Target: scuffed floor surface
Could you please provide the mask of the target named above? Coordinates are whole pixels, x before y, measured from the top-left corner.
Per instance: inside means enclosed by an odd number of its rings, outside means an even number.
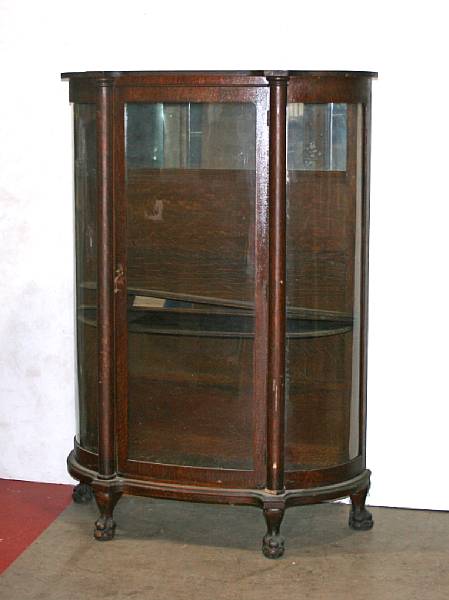
[[[329,599],[336,600],[449,600],[449,513],[373,508],[375,528],[368,532],[354,532],[347,527],[348,506],[333,504],[288,509],[281,530],[286,540],[286,552],[283,558],[271,562],[260,554],[260,542],[265,530],[261,510],[245,507],[214,506],[135,498],[122,498],[114,512],[118,525],[115,541],[100,543],[92,540],[92,526],[97,514],[95,505],[70,505],[52,525],[9,567],[0,580],[0,598],[7,600],[97,600],[104,599],[201,600]]]

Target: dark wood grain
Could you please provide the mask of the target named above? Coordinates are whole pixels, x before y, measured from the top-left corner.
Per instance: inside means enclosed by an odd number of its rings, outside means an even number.
[[[314,485],[304,489],[299,487],[294,489],[286,490],[281,494],[277,495],[270,494],[267,490],[260,490],[249,487],[243,488],[230,485],[221,486],[213,485],[197,485],[193,483],[179,482],[175,483],[146,476],[136,477],[130,475],[117,477],[114,484],[118,492],[127,495],[137,495],[169,499],[222,504],[249,505],[261,507],[275,505],[287,508],[292,506],[312,504],[346,497],[369,488],[371,474],[369,470],[358,470],[358,474],[347,477],[341,477],[337,483],[321,483],[317,477]],[[104,486],[105,481],[97,479],[97,471],[88,468],[78,462],[74,450],[68,457],[68,471],[75,478],[95,486]]]
[[[220,297],[224,300],[254,301],[254,279],[248,278],[248,269],[255,270],[254,243],[255,193],[255,171],[236,171],[208,169],[148,169],[127,172],[127,200],[129,208],[127,224],[128,238],[127,285],[134,289],[155,289],[186,296]]]
[[[81,106],[96,105],[97,168],[88,172],[90,157],[79,168],[76,187],[77,317],[80,435],[68,460],[69,473],[94,491],[101,515],[95,526],[95,539],[112,540],[115,528],[113,508],[122,494],[208,502],[244,504],[262,507],[268,525],[262,551],[270,558],[283,553],[280,525],[286,507],[352,496],[351,527],[366,529],[373,524],[364,505],[371,474],[365,469],[370,120],[371,82],[376,73],[335,71],[100,72],[62,74],[70,83],[70,100]],[[125,106],[129,103],[246,103],[253,106],[255,155],[246,169],[230,167],[219,153],[237,134],[234,127],[218,123],[219,136],[206,139],[212,159],[201,168],[151,168],[128,164],[125,140]],[[286,171],[286,102],[320,104],[333,102],[347,104],[347,151],[345,171]],[[323,127],[322,118],[316,118],[314,127]]]
[[[268,310],[269,320],[268,341],[267,416],[267,488],[275,492],[281,492],[284,487],[285,366],[286,296],[285,292],[286,276],[286,232],[286,134],[287,76],[283,74],[273,74],[267,77],[270,85],[270,139],[269,162],[269,267]]]
[[[97,162],[98,184],[98,299],[98,419],[99,477],[106,479],[114,477],[115,471],[114,385],[114,319],[113,308],[114,304],[113,285],[114,264],[113,259],[113,150],[112,146],[113,140],[113,82],[109,79],[99,79],[97,83]]]
[[[262,551],[267,558],[274,559],[281,557],[284,553],[284,539],[280,534],[280,527],[284,514],[284,506],[275,504],[274,506],[267,503],[264,507],[263,510],[264,517],[267,525],[267,532],[263,538]]]

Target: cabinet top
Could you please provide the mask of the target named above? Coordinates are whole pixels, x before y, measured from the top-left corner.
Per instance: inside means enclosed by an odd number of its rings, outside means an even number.
[[[176,76],[193,78],[198,77],[198,79],[219,77],[224,79],[228,78],[262,78],[261,84],[266,78],[273,77],[327,77],[350,78],[376,78],[378,73],[367,71],[339,71],[287,70],[283,71],[269,70],[261,70],[243,71],[235,70],[213,71],[208,71],[96,71],[74,72],[65,72],[61,74],[61,79],[87,78],[102,79],[100,78],[116,79],[132,77],[152,77],[159,78]]]

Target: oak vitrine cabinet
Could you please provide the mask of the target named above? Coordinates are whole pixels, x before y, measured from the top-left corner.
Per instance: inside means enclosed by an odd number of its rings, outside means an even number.
[[[114,534],[113,508],[122,494],[261,506],[267,523],[262,552],[273,559],[284,553],[280,526],[286,507],[351,496],[350,525],[355,529],[370,529],[373,520],[364,505],[371,475],[365,465],[369,152],[371,80],[376,74],[364,72],[249,71],[245,72],[94,72],[62,74],[69,81],[75,132],[76,292],[78,395],[78,430],[68,462],[69,472],[81,482],[74,491],[74,500],[85,501],[94,493],[101,514],[95,525],[95,539],[110,540]]]

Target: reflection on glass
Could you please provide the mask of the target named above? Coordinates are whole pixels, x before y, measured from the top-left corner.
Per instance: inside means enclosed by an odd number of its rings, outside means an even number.
[[[226,104],[182,103],[128,103],[126,111],[126,129],[128,139],[132,139],[132,145],[128,145],[127,160],[129,168],[154,168],[255,169],[255,151],[252,128],[254,121],[250,114],[255,109],[248,104],[230,103]]]
[[[334,103],[318,104],[290,103],[287,109],[288,131],[288,168],[292,170],[321,171],[346,171],[347,135],[347,105]]]
[[[360,327],[361,177],[361,153],[362,113],[359,105],[332,105],[289,105],[288,138],[289,142],[287,200],[287,311],[289,317],[299,312],[308,322],[309,334],[295,339],[287,328],[286,462],[289,470],[328,467],[349,461],[359,455],[359,385]],[[320,151],[312,161],[303,150],[313,138]],[[300,112],[303,120],[302,137],[298,137],[298,120],[291,117]],[[344,125],[336,126],[334,114],[344,115]],[[306,116],[312,131],[306,132]],[[336,177],[329,170],[343,171]],[[312,169],[317,172],[300,173]]]
[[[254,238],[256,113],[254,104],[128,103],[125,108],[126,155],[128,325],[128,451],[130,459],[170,464],[243,469],[252,469],[252,378],[254,323]]]
[[[96,148],[96,104],[74,104],[74,116],[75,190],[75,209],[76,215],[75,224],[76,262],[77,350],[78,392],[79,430],[76,436],[81,445],[88,450],[96,451],[98,443],[97,436],[97,340],[96,317],[97,241],[96,207],[97,203]]]

